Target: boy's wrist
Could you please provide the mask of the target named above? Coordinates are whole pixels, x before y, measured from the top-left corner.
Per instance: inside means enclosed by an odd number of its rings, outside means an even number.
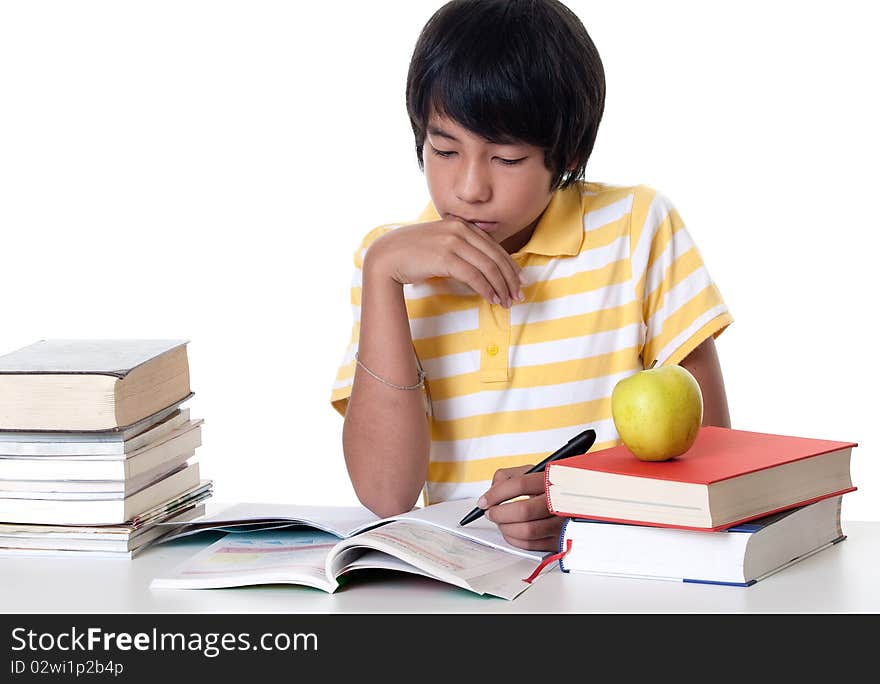
[[[402,289],[403,285],[394,276],[393,269],[388,267],[380,249],[369,248],[365,256],[363,264],[363,279],[365,284],[369,280],[371,284],[383,285],[387,286],[390,285]]]

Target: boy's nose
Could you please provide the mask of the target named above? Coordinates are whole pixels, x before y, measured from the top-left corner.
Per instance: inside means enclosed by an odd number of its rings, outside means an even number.
[[[462,173],[457,177],[455,191],[457,199],[463,202],[470,203],[479,203],[486,202],[491,198],[492,192],[492,188],[489,176],[486,170],[477,163],[473,163],[462,169]]]

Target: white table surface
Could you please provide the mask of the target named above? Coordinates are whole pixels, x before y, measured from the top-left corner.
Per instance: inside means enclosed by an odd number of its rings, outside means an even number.
[[[277,585],[215,590],[151,590],[148,585],[154,576],[165,573],[205,546],[210,536],[182,538],[153,547],[131,560],[18,557],[0,557],[0,613],[525,613],[880,613],[880,522],[842,522],[846,540],[747,588],[580,575],[547,569],[533,585],[513,601],[477,595],[431,579],[388,573],[357,578],[333,594],[297,585]]]

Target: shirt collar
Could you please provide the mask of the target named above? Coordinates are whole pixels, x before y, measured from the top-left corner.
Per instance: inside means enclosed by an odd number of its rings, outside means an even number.
[[[519,253],[529,253],[547,256],[573,256],[580,253],[584,237],[583,215],[580,184],[576,183],[568,188],[555,191],[535,230],[527,244],[520,249]],[[419,222],[433,221],[441,219],[433,203],[429,203],[418,219]]]

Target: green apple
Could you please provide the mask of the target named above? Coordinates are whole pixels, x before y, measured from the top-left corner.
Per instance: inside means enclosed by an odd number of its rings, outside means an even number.
[[[612,390],[611,405],[613,420],[619,435],[625,446],[639,459],[645,461],[664,461],[684,453],[691,447],[695,440],[702,422],[703,404],[700,386],[692,374],[681,366],[672,365],[640,371],[619,381]]]

